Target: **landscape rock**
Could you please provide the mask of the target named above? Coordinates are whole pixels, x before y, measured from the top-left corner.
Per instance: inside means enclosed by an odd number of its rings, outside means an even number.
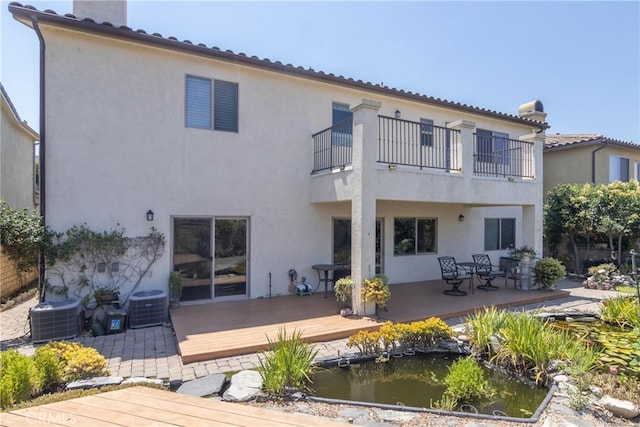
[[[419,417],[418,413],[410,412],[406,412],[390,410],[386,410],[375,408],[373,410],[382,420],[390,422],[408,422]]]
[[[637,417],[640,413],[640,408],[632,402],[618,399],[605,395],[597,402],[601,405],[615,415],[629,419]]]
[[[163,380],[161,379],[156,378],[136,377],[131,377],[126,379],[121,383],[124,384],[145,384],[143,383],[152,384],[163,385]]]
[[[88,379],[81,380],[77,380],[70,383],[66,386],[66,390],[81,389],[87,389],[100,387],[112,385],[118,385],[122,383],[124,379],[123,377],[115,376],[108,376],[106,377],[96,377]]]
[[[183,383],[177,390],[177,393],[190,395],[200,397],[202,397],[214,394],[219,394],[226,382],[226,376],[223,374],[210,374],[210,375]]]
[[[241,402],[251,400],[260,393],[263,383],[262,377],[258,372],[249,370],[243,370],[232,376],[229,387],[222,396],[224,401]]]

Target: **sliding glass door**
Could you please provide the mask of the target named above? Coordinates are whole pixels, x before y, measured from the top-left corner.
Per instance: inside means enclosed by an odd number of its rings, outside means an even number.
[[[215,298],[232,296],[247,295],[247,219],[223,219],[215,218],[215,249],[214,296]]]
[[[208,300],[229,297],[246,296],[248,292],[247,277],[248,253],[248,220],[243,218],[175,218],[173,235],[173,270],[181,272],[183,279],[183,289],[181,301],[187,301]]]

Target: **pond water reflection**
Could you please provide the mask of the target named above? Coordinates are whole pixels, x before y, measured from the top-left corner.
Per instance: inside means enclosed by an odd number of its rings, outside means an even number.
[[[378,363],[371,361],[350,365],[346,368],[339,367],[322,369],[314,375],[312,387],[314,391],[313,396],[344,400],[394,405],[399,404],[412,407],[432,409],[432,403],[440,400],[445,388],[444,379],[448,372],[448,367],[456,360],[456,356],[431,355],[418,353],[413,357],[391,358],[387,363]],[[520,418],[529,418],[534,414],[548,393],[547,389],[533,387],[521,381],[491,369],[484,367],[485,375],[495,392],[492,398],[477,402],[465,402],[476,408],[480,414],[497,414]]]

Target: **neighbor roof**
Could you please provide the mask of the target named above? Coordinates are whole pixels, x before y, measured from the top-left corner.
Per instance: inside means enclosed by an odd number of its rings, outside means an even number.
[[[549,127],[547,123],[469,105],[432,97],[412,92],[354,79],[314,70],[310,68],[297,67],[290,64],[284,64],[279,61],[272,62],[268,59],[261,59],[255,56],[250,57],[243,53],[235,53],[229,50],[222,51],[217,47],[210,48],[203,44],[194,44],[188,40],[180,41],[174,37],[165,37],[157,33],[149,34],[143,30],[133,30],[127,26],[114,27],[111,23],[107,22],[98,23],[89,18],[80,19],[71,14],[59,15],[54,11],[50,10],[41,11],[32,6],[13,2],[9,6],[9,11],[13,14],[14,18],[30,26],[32,17],[42,22],[79,31],[103,35],[135,42],[194,54],[296,76],[369,91],[431,105],[438,106],[500,119],[545,129]]]
[[[627,142],[606,137],[600,134],[552,134],[546,136],[544,148],[546,150],[569,148],[580,145],[587,145],[604,144],[621,146],[640,150],[640,145],[632,142]]]

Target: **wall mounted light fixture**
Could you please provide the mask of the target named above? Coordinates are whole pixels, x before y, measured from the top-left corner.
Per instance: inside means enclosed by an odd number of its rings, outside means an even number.
[[[150,209],[149,209],[146,214],[146,217],[147,221],[153,221],[154,217],[154,212]]]
[[[463,214],[460,214],[458,218],[459,222],[464,222],[465,218]]]

